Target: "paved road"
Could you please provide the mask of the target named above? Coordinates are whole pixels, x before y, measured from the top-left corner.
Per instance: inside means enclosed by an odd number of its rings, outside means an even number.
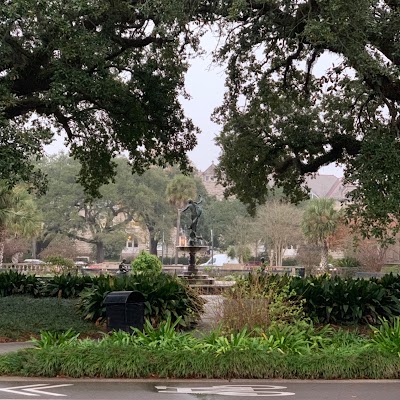
[[[197,399],[208,400],[242,399],[258,397],[269,398],[283,398],[297,400],[400,400],[400,381],[295,381],[245,380],[223,381],[219,380],[203,381],[188,380],[184,381],[166,380],[153,381],[149,380],[107,380],[97,379],[93,380],[47,379],[27,379],[0,377],[0,400],[15,400],[28,399],[47,400],[61,398],[68,400],[177,400],[193,400]]]

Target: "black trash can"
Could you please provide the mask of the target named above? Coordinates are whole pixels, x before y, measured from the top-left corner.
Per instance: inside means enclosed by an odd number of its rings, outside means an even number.
[[[132,327],[143,330],[144,318],[144,303],[145,299],[142,293],[135,291],[115,291],[109,293],[106,297],[104,303],[106,307],[107,325],[108,330],[122,330],[128,332],[132,332]]]

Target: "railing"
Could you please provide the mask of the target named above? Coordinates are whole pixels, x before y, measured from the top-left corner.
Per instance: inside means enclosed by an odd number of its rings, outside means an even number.
[[[54,272],[54,266],[53,266],[46,264],[40,264],[20,263],[3,263],[0,267],[0,272],[14,271],[17,272],[27,274],[49,273]]]

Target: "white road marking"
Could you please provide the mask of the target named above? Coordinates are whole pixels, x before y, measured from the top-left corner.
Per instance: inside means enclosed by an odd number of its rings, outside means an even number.
[[[45,391],[40,389],[46,389],[62,387],[68,386],[72,386],[74,384],[61,384],[57,385],[41,384],[34,384],[32,385],[19,386],[4,388],[0,388],[0,391],[4,392],[13,393],[20,395],[29,396],[38,396],[42,395],[57,396],[66,396],[65,394],[55,393]]]
[[[258,396],[266,397],[281,396],[291,396],[296,394],[294,393],[281,391],[288,388],[283,386],[269,385],[220,385],[222,386],[200,387],[193,388],[185,387],[156,386],[159,393],[191,394],[216,394],[226,396],[247,396],[251,397]]]

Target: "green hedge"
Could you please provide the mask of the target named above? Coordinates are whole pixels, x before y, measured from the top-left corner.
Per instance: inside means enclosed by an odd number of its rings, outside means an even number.
[[[280,354],[248,350],[248,351],[233,350],[217,356],[208,351],[203,353],[188,349],[184,351],[155,350],[113,345],[109,347],[85,348],[78,347],[74,348],[64,347],[44,349],[39,351],[34,349],[0,356],[0,375],[51,377],[62,376],[75,378],[88,377],[115,378],[148,378],[152,377],[165,378],[251,379],[400,379],[400,357],[369,350],[365,350],[354,355],[325,353],[300,355],[296,354]],[[105,363],[105,354],[108,355]]]
[[[101,277],[94,283],[92,287],[85,290],[80,294],[78,308],[82,316],[86,319],[92,321],[101,321],[105,319],[105,310],[104,301],[108,293],[112,291],[139,291],[144,295],[145,301],[145,318],[150,319],[154,325],[171,317],[174,322],[180,317],[182,317],[180,324],[183,327],[189,327],[194,323],[198,321],[203,310],[204,301],[199,296],[186,282],[176,277],[165,273],[153,275],[137,275],[122,277],[117,277],[107,276]]]
[[[271,284],[280,287],[289,285],[289,290],[294,292],[295,296],[305,300],[304,309],[307,315],[315,321],[322,323],[347,324],[373,324],[378,322],[380,318],[392,319],[400,314],[400,277],[391,274],[378,279],[357,279],[325,276],[303,278],[277,275],[267,276],[250,274],[246,279],[248,285],[260,284],[264,286],[266,291]]]
[[[103,275],[95,277],[74,275],[69,273],[47,278],[39,278],[33,275],[27,275],[12,271],[0,274],[0,297],[9,296],[15,294],[26,294],[41,297],[79,298],[78,309],[84,319],[91,321],[102,321],[105,317],[105,308],[103,304],[106,295],[111,291],[134,290],[142,292],[145,298],[145,317],[151,320],[156,325],[170,316],[174,321],[182,316],[181,327],[188,327],[198,321],[203,310],[204,301],[190,288],[186,282],[174,276],[163,273],[153,275],[149,274],[119,277],[120,276]]]

